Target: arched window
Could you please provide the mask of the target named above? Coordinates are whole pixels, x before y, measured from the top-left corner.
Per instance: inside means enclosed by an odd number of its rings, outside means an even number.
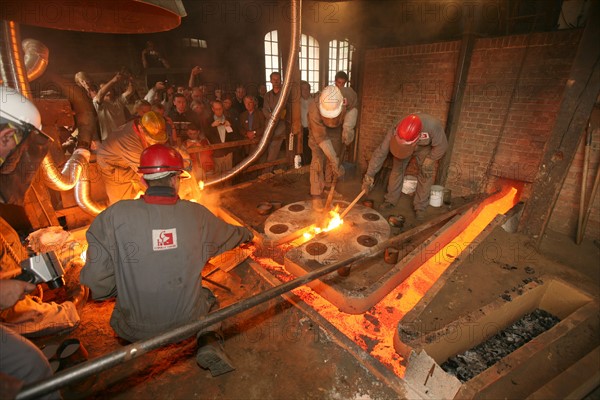
[[[355,49],[353,45],[352,46],[347,39],[342,41],[335,40],[329,41],[329,71],[328,78],[329,84],[334,84],[335,78],[335,74],[339,71],[343,71],[347,73],[350,81],[351,81],[352,57]]]
[[[267,90],[271,90],[272,86],[270,82],[270,74],[273,72],[281,72],[283,75],[283,71],[281,71],[282,61],[279,49],[278,42],[278,34],[277,29],[273,31],[269,32],[265,35],[264,43],[265,47],[265,78]]]
[[[301,79],[307,81],[311,86],[311,92],[316,92],[320,90],[319,71],[319,46],[318,42],[314,37],[303,34],[302,33],[301,38],[300,58],[299,56]]]

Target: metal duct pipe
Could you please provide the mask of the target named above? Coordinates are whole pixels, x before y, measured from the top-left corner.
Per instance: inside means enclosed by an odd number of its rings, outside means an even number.
[[[301,29],[301,0],[291,0],[291,40],[286,71],[284,76],[286,77],[283,84],[280,98],[272,113],[270,118],[267,122],[265,132],[254,153],[250,155],[220,177],[211,181],[205,182],[205,187],[223,182],[235,176],[260,157],[270,143],[271,137],[279,120],[279,115],[281,111],[285,106],[290,89],[292,72],[296,62]]]
[[[75,188],[75,199],[78,205],[82,210],[91,215],[95,216],[102,212],[106,207],[98,204],[92,200],[90,195],[91,191],[90,176],[89,169],[89,165],[87,162],[82,170],[82,174]]]
[[[22,42],[22,47],[24,55],[24,67],[27,74],[27,78],[29,82],[33,81],[42,75],[47,68],[49,56],[49,49],[41,42],[34,39],[24,39]],[[5,81],[0,78],[0,85]]]
[[[78,149],[65,164],[60,172],[49,155],[47,155],[42,161],[41,167],[44,172],[46,185],[54,190],[63,191],[70,190],[76,185],[80,178],[83,169],[87,167],[90,154],[89,150],[83,149]]]
[[[48,64],[49,51],[45,45],[35,39],[27,39],[20,43],[20,30],[18,24],[13,21],[1,21],[2,36],[0,50],[0,77],[7,86],[16,88],[27,98],[32,99],[29,83],[29,78],[34,79],[43,74]],[[64,191],[72,188],[77,185],[82,175],[87,176],[88,165],[90,154],[88,148],[76,150],[60,172],[48,152],[41,165],[46,183],[52,189]],[[95,115],[89,104],[80,91],[74,90],[60,77],[52,74],[52,81],[59,86],[63,94],[67,96],[75,109],[75,116],[79,126],[80,142],[90,145],[95,124]],[[94,203],[89,195],[90,191],[89,178],[75,190],[77,204],[86,212],[96,216],[104,208]],[[23,57],[21,50],[22,45],[25,53]]]
[[[20,38],[20,32],[19,25],[13,21],[8,21],[2,20],[0,23],[1,36],[0,34],[0,77],[6,86],[17,89],[23,96],[31,100],[32,96],[23,61]]]

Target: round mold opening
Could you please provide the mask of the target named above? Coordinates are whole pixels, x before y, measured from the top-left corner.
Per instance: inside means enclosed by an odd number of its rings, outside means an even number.
[[[376,221],[380,220],[380,216],[374,213],[365,213],[361,215],[363,219],[369,221]]]
[[[378,240],[372,236],[366,235],[361,235],[357,237],[357,243],[365,247],[372,247],[378,244]]]
[[[305,210],[305,206],[304,206],[300,204],[293,204],[288,207],[289,211],[294,212],[300,212]]]
[[[305,249],[307,253],[311,255],[312,256],[318,256],[323,254],[327,252],[328,248],[327,245],[324,244],[320,242],[314,242],[308,244]]]
[[[269,229],[270,232],[274,234],[281,234],[286,232],[290,229],[289,228],[287,225],[283,224],[273,224]]]

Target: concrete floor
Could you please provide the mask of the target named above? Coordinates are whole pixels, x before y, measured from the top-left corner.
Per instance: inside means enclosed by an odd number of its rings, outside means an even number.
[[[392,399],[406,397],[410,391],[391,387],[384,379],[352,354],[336,337],[319,326],[314,314],[293,306],[280,297],[226,321],[227,342],[226,349],[238,369],[234,372],[214,379],[194,364],[194,342],[189,340],[154,351],[138,359],[104,372],[81,384],[63,390],[64,398],[169,398],[173,399],[204,398],[251,399]],[[539,252],[532,248],[528,238],[495,229],[477,249],[500,249],[499,257],[473,257],[459,265],[447,279],[447,284],[430,303],[422,307],[424,316],[433,315],[443,321],[451,321],[496,298],[523,279],[551,274],[572,283],[597,299],[600,284],[600,249],[590,241],[577,246],[568,238],[549,233]],[[295,171],[263,183],[246,184],[220,195],[206,196],[213,206],[220,205],[234,209],[245,223],[260,233],[266,216],[257,215],[255,207],[259,202],[277,200],[287,203],[308,199],[308,174]],[[90,360],[121,347],[108,324],[113,302],[91,302],[83,308],[81,325],[67,337],[79,337],[89,351]],[[223,306],[268,289],[271,285],[267,283],[245,262],[229,273],[218,272],[211,277],[231,288],[233,294],[213,287]],[[405,229],[418,225],[410,208],[410,196],[403,196],[396,208],[386,213],[406,216]],[[360,190],[360,180],[348,178],[338,184],[338,191],[350,202]],[[382,202],[383,188],[377,187],[369,197],[373,199],[376,207]],[[270,254],[273,263],[281,265],[283,254]],[[64,336],[43,339],[39,344],[64,340]],[[442,211],[429,208],[429,218]],[[594,344],[598,344],[598,331],[590,339]],[[516,268],[501,268],[508,263]]]

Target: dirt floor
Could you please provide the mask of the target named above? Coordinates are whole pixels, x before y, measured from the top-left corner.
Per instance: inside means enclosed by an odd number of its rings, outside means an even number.
[[[242,399],[392,399],[402,397],[348,351],[307,314],[282,298],[277,298],[225,321],[226,349],[236,366],[236,371],[214,379],[195,364],[195,341],[191,339],[156,350],[64,389],[63,396],[67,399],[91,398]],[[541,253],[534,249],[528,238],[499,229],[494,230],[469,258],[460,263],[433,301],[424,308],[423,319],[438,324],[450,322],[491,301],[528,279],[552,274],[574,284],[597,299],[600,285],[600,250],[592,241],[576,246],[571,239],[550,233],[542,245]],[[262,201],[281,201],[285,204],[309,198],[308,173],[296,172],[276,177],[268,181],[245,185],[243,202],[235,196],[236,188],[221,196],[222,205],[228,208],[234,207],[245,222],[260,234],[266,217],[256,213],[256,205]],[[70,334],[37,340],[39,346],[60,342],[69,336],[79,338],[89,352],[89,360],[122,348],[109,325],[109,319],[114,303],[89,301],[81,311],[81,325]],[[245,261],[229,273],[218,271],[211,278],[231,289],[232,293],[205,283],[213,290],[224,306],[271,288]],[[411,209],[411,197],[403,195],[397,207],[382,215],[403,215],[406,220],[404,230],[418,225]],[[360,190],[360,180],[348,178],[336,188],[350,202]],[[381,204],[384,191],[379,185],[369,197],[375,201],[375,207]],[[430,218],[445,211],[429,207],[428,214]],[[599,343],[597,329],[589,339]],[[275,259],[280,262],[282,254],[278,254]]]

